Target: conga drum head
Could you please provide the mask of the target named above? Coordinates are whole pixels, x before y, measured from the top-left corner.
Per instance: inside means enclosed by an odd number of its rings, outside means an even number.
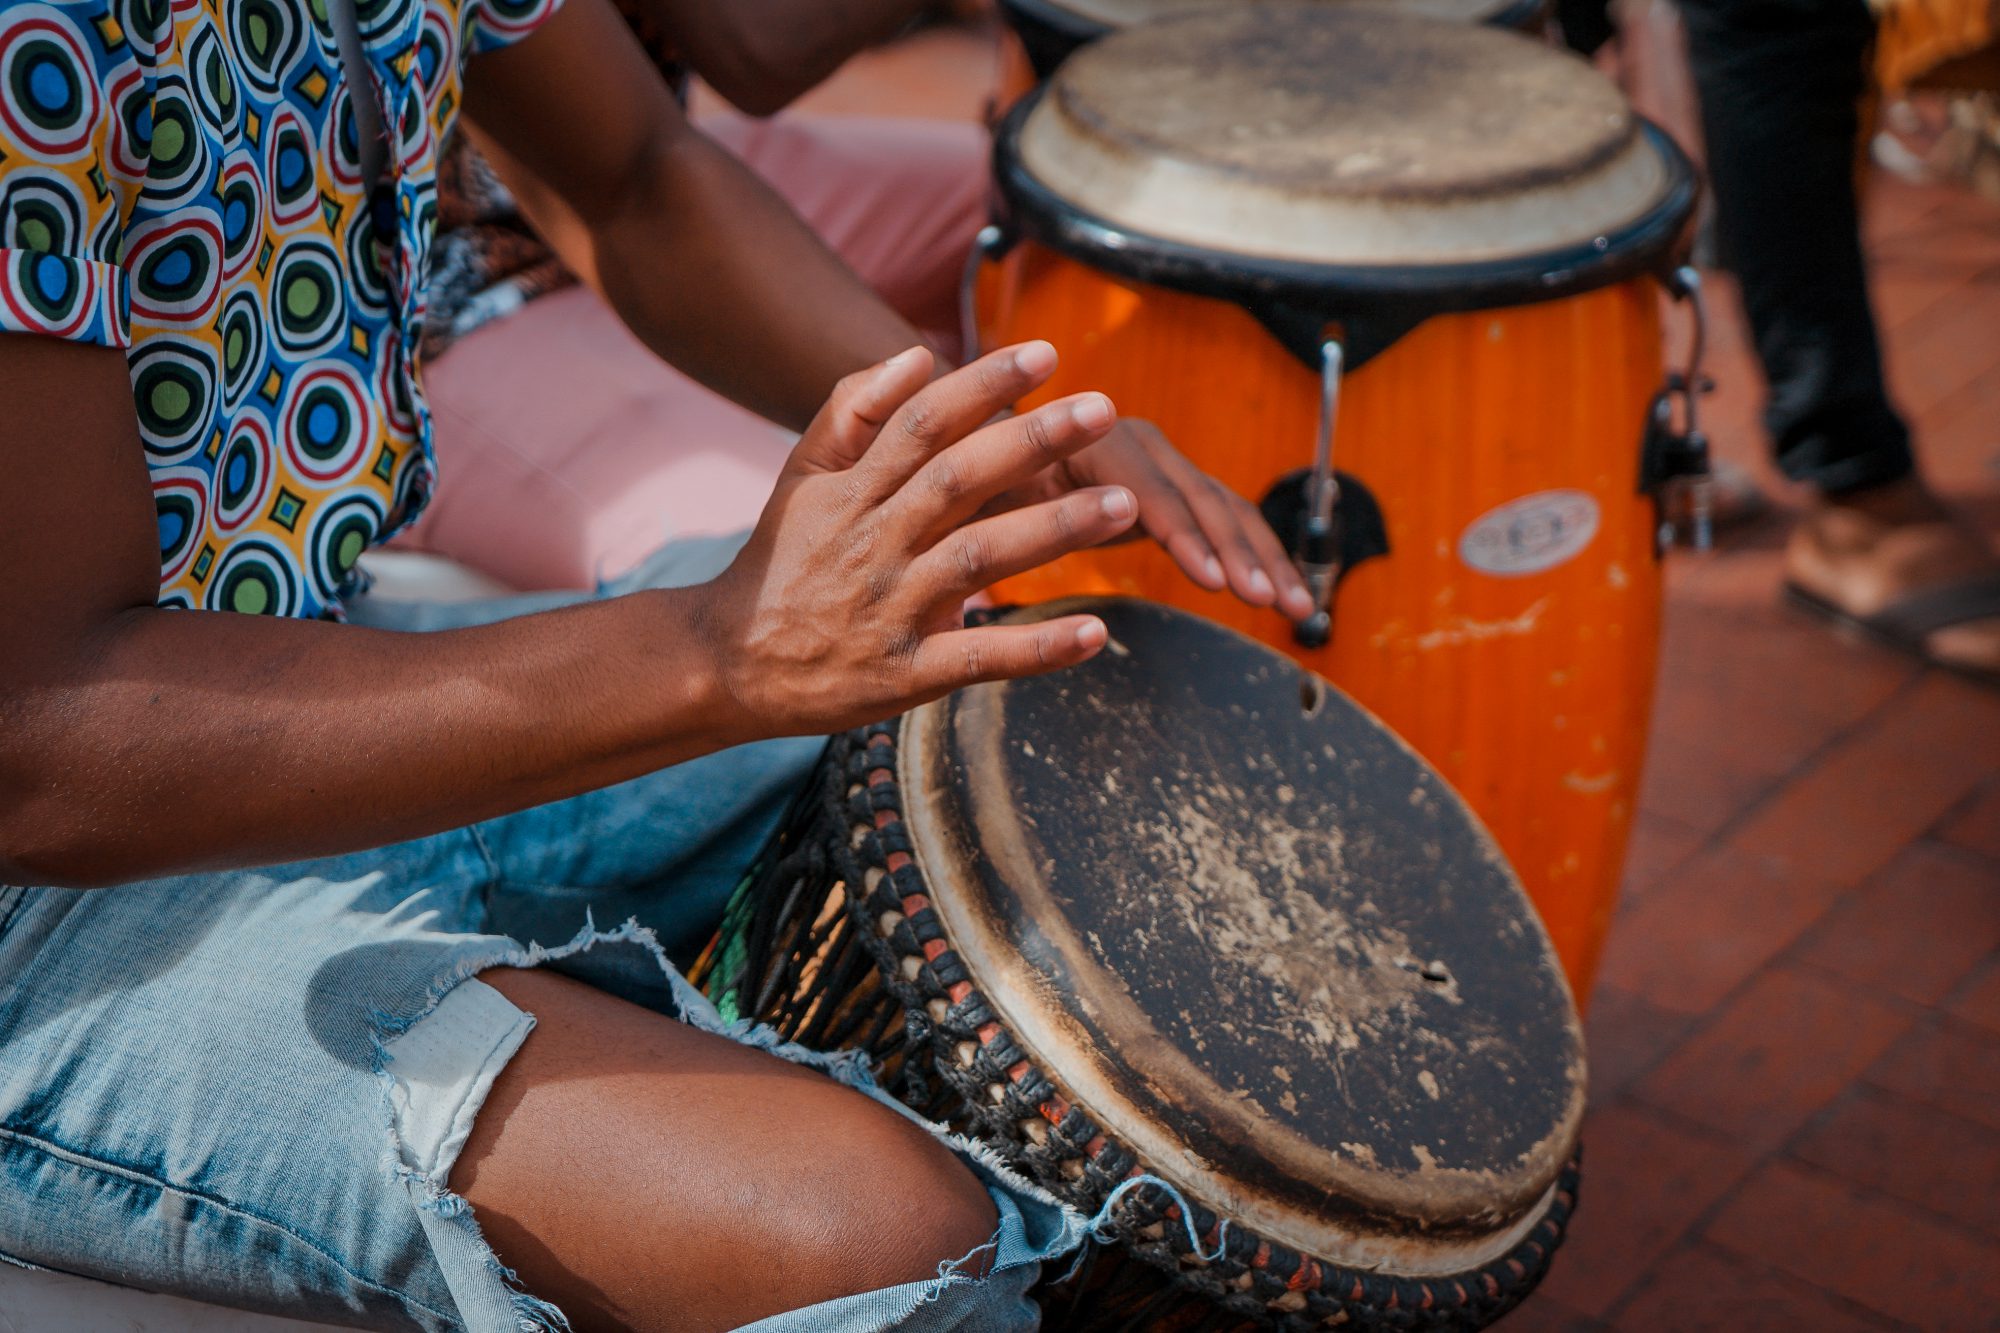
[[[1448,291],[1455,308],[1548,296],[1655,266],[1684,223],[1695,188],[1685,158],[1633,113],[1616,87],[1582,60],[1511,32],[1360,7],[1301,3],[1257,3],[1191,12],[1115,32],[1077,53],[1003,125],[996,160],[1007,210],[1023,230],[1091,262],[1150,281],[1249,296],[1401,289]]]
[[[944,941],[1019,1056],[1143,1168],[1258,1237],[1323,1262],[1408,1276],[1460,1274],[1505,1257],[1537,1222],[1576,1143],[1585,1094],[1581,1033],[1568,989],[1532,907],[1493,843],[1449,787],[1383,725],[1282,655],[1211,623],[1148,601],[1055,602],[1028,617],[1093,610],[1110,628],[1109,647],[1082,669],[964,690],[904,719],[899,762],[910,837]]]

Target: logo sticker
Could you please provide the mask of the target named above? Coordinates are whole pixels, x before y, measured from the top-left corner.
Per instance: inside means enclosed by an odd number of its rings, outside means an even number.
[[[1492,509],[1469,525],[1459,539],[1459,556],[1465,565],[1494,576],[1522,576],[1546,571],[1572,559],[1590,544],[1599,527],[1599,505],[1589,493],[1572,489],[1557,489],[1527,495]]]

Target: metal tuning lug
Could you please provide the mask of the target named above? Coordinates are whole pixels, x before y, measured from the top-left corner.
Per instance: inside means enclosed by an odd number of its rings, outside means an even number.
[[[1715,483],[1711,473],[1705,471],[1702,475],[1685,478],[1677,483],[1689,546],[1697,552],[1707,552],[1713,547],[1713,520]]]
[[[1013,244],[1001,225],[989,223],[976,234],[961,274],[959,297],[963,360],[968,365],[981,355],[980,327],[976,299],[979,274],[984,264],[1004,254]]]
[[[1340,483],[1333,465],[1333,446],[1344,357],[1342,343],[1330,338],[1321,342],[1321,411],[1314,463],[1306,485],[1304,522],[1300,525],[1293,557],[1316,607],[1312,616],[1294,626],[1294,637],[1302,647],[1321,648],[1331,639],[1333,595],[1341,574]]]
[[[1692,320],[1692,335],[1685,369],[1668,373],[1650,408],[1641,458],[1641,488],[1656,498],[1660,524],[1658,543],[1662,551],[1679,539],[1699,552],[1711,549],[1714,488],[1709,441],[1699,422],[1700,398],[1715,387],[1702,368],[1706,347],[1706,316],[1699,273],[1690,265],[1674,269],[1666,284],[1671,294],[1688,304]]]

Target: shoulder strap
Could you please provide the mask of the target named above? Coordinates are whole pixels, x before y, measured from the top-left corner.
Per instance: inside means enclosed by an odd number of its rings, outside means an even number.
[[[381,179],[387,158],[387,142],[379,89],[367,59],[360,33],[355,0],[326,0],[329,20],[334,30],[341,61],[350,91],[350,101],[355,113],[363,178],[371,192]]]

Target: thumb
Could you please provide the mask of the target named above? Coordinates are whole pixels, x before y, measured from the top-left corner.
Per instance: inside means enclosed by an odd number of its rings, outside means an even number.
[[[918,345],[866,369],[842,378],[794,449],[789,465],[798,470],[823,472],[845,470],[860,460],[894,412],[930,381],[933,359],[927,347]]]

